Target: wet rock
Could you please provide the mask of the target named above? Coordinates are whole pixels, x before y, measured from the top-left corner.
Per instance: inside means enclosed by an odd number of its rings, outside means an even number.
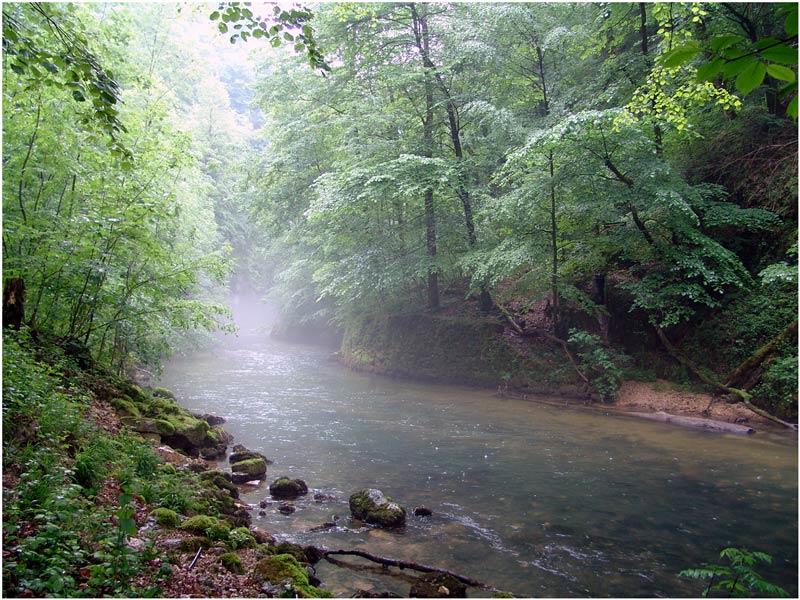
[[[259,503],[259,507],[262,508],[266,508],[269,504],[270,503],[266,500],[263,500]]]
[[[426,507],[422,506],[418,506],[413,509],[413,515],[420,517],[428,517],[433,515],[432,510]]]
[[[314,494],[313,498],[315,502],[320,503],[325,502],[332,501],[336,500],[336,496],[320,493],[319,492]]]
[[[248,476],[247,480],[259,479],[263,479],[266,477],[267,467],[266,461],[262,458],[253,458],[237,462],[231,466],[232,471],[236,474]]]
[[[382,491],[375,489],[364,489],[350,496],[349,504],[352,515],[359,520],[385,528],[397,528],[405,525],[406,511],[407,510],[384,495]]]
[[[294,506],[287,504],[283,504],[279,506],[278,510],[281,514],[288,515],[293,513],[297,510]]]
[[[240,444],[233,446],[232,453],[229,458],[231,465],[248,460],[257,459],[262,459],[267,464],[271,464],[272,461],[268,460],[266,456],[260,453],[248,449]]]
[[[262,517],[267,515],[266,511],[264,510],[260,510],[258,513],[258,515]]]
[[[417,582],[413,584],[409,593],[409,597],[416,598],[466,598],[466,585],[449,575],[442,573],[426,573],[418,578]]]
[[[199,413],[192,413],[195,418],[202,420],[206,422],[211,426],[222,425],[227,421],[222,417],[206,413],[201,414]]]
[[[393,592],[389,591],[381,591],[374,588],[370,590],[359,590],[353,594],[352,598],[402,598],[402,596],[398,595]]]
[[[309,492],[306,483],[300,479],[291,479],[285,476],[279,478],[272,482],[269,487],[270,493],[274,498],[289,499],[294,499]]]
[[[252,526],[249,530],[250,532],[259,544],[266,544],[270,545],[275,544],[275,538],[270,534],[264,530],[258,527]]]

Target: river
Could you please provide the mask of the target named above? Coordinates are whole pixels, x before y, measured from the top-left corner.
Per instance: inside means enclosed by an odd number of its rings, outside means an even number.
[[[797,595],[797,437],[763,431],[748,437],[705,433],[593,410],[525,400],[501,398],[486,390],[413,383],[354,373],[334,361],[330,348],[274,341],[251,322],[212,349],[171,360],[161,380],[189,410],[221,415],[236,442],[271,458],[267,484],[281,474],[304,479],[312,492],[295,502],[296,513],[280,514],[277,501],[254,511],[253,523],[287,540],[333,548],[349,548],[450,569],[523,597],[667,597],[699,595],[703,584],[677,577],[679,570],[719,561],[718,551],[731,545],[771,553],[775,564],[760,570],[768,580]],[[355,528],[348,521],[348,495],[364,487],[376,487],[409,509],[422,504],[433,511],[432,517],[410,517],[404,531]],[[377,572],[346,569],[322,561],[317,567],[319,577],[336,596],[352,596],[357,590],[390,591],[407,596],[409,583]],[[243,494],[243,500],[256,505],[270,496],[266,484]],[[336,519],[337,527],[319,531],[308,530]],[[315,502],[316,492],[333,498]]]

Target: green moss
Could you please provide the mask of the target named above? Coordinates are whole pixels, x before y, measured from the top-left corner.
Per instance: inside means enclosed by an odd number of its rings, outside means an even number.
[[[200,535],[205,535],[208,530],[213,526],[219,524],[219,520],[217,518],[206,515],[196,515],[186,520],[181,527],[181,529]]]
[[[121,397],[115,397],[108,399],[111,405],[120,416],[127,417],[140,417],[141,415],[139,409],[133,401],[127,396],[123,396]]]
[[[267,470],[266,460],[265,462],[263,458],[251,458],[253,459],[244,460],[236,463],[231,466],[232,471],[239,473],[244,473],[248,475],[256,477],[265,474]]]
[[[233,550],[249,548],[253,548],[258,544],[255,538],[246,527],[239,527],[232,530],[228,538],[228,546]]]
[[[163,527],[172,528],[177,527],[180,523],[180,517],[175,511],[162,507],[156,509],[149,514],[157,519],[156,520],[157,524]]]
[[[215,541],[227,541],[231,531],[231,527],[229,523],[225,521],[220,521],[207,528],[206,533],[210,540]]]
[[[176,397],[172,391],[162,387],[155,387],[152,393],[154,397],[158,397],[169,398],[173,399]]]
[[[185,539],[180,541],[179,550],[186,552],[196,552],[200,548],[208,549],[211,545],[211,541],[207,537],[201,536],[197,536]]]
[[[225,569],[230,572],[239,575],[244,573],[244,569],[242,561],[235,553],[230,552],[220,555],[220,561]]]
[[[298,562],[294,556],[287,554],[280,554],[268,557],[261,560],[255,565],[253,575],[255,579],[276,585],[288,583],[292,586],[292,592],[301,597],[308,598],[333,597],[330,593],[314,586],[309,583],[308,574]]]

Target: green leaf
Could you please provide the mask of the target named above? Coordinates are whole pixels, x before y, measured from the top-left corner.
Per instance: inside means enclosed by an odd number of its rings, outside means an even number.
[[[218,24],[218,28],[221,33],[227,33],[228,29],[227,25],[223,22],[221,22]]]
[[[798,61],[798,50],[786,44],[783,44],[765,49],[760,52],[761,56],[768,60],[784,64],[796,65]]]
[[[735,82],[736,88],[745,96],[762,84],[766,73],[766,66],[758,60],[740,73]]]
[[[789,104],[787,108],[787,114],[795,119],[799,118],[798,117],[798,98],[796,95]]]
[[[712,79],[722,70],[725,65],[725,60],[721,58],[717,58],[698,67],[697,72],[697,81],[707,81]]]
[[[781,65],[773,64],[768,64],[766,67],[766,72],[774,78],[782,81],[793,82],[796,80],[796,74],[789,68]]]
[[[755,44],[755,47],[760,50],[764,49],[768,47],[776,47],[781,44],[781,40],[771,37],[767,37],[758,40]]]
[[[690,42],[682,46],[677,47],[664,54],[659,58],[659,62],[666,67],[676,67],[686,63],[702,50],[696,42]]]
[[[84,95],[78,90],[73,90],[72,95],[75,100],[80,102],[84,102],[86,99]]]
[[[727,62],[723,68],[723,72],[726,77],[734,77],[760,61],[754,56],[748,56],[743,58],[734,60]]]
[[[790,36],[796,36],[798,33],[798,5],[795,3],[791,3],[787,8],[785,21],[784,25],[786,34]]]
[[[716,36],[712,39],[710,44],[713,51],[718,52],[722,49],[727,48],[745,39],[741,36],[729,34]]]
[[[211,21],[216,20],[220,17],[220,13],[217,11],[213,11],[209,17]]]

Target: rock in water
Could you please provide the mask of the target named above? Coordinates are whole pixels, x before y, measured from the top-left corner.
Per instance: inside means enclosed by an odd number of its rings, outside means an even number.
[[[412,586],[408,597],[425,598],[466,598],[466,586],[458,580],[451,576],[443,573],[427,573],[420,577],[416,583]]]
[[[406,509],[385,496],[379,489],[364,489],[350,496],[349,504],[352,515],[359,520],[386,528],[397,528],[405,525]]]
[[[276,498],[287,499],[294,499],[309,492],[306,483],[300,479],[291,479],[284,476],[277,479],[270,484],[269,489],[271,495]]]

